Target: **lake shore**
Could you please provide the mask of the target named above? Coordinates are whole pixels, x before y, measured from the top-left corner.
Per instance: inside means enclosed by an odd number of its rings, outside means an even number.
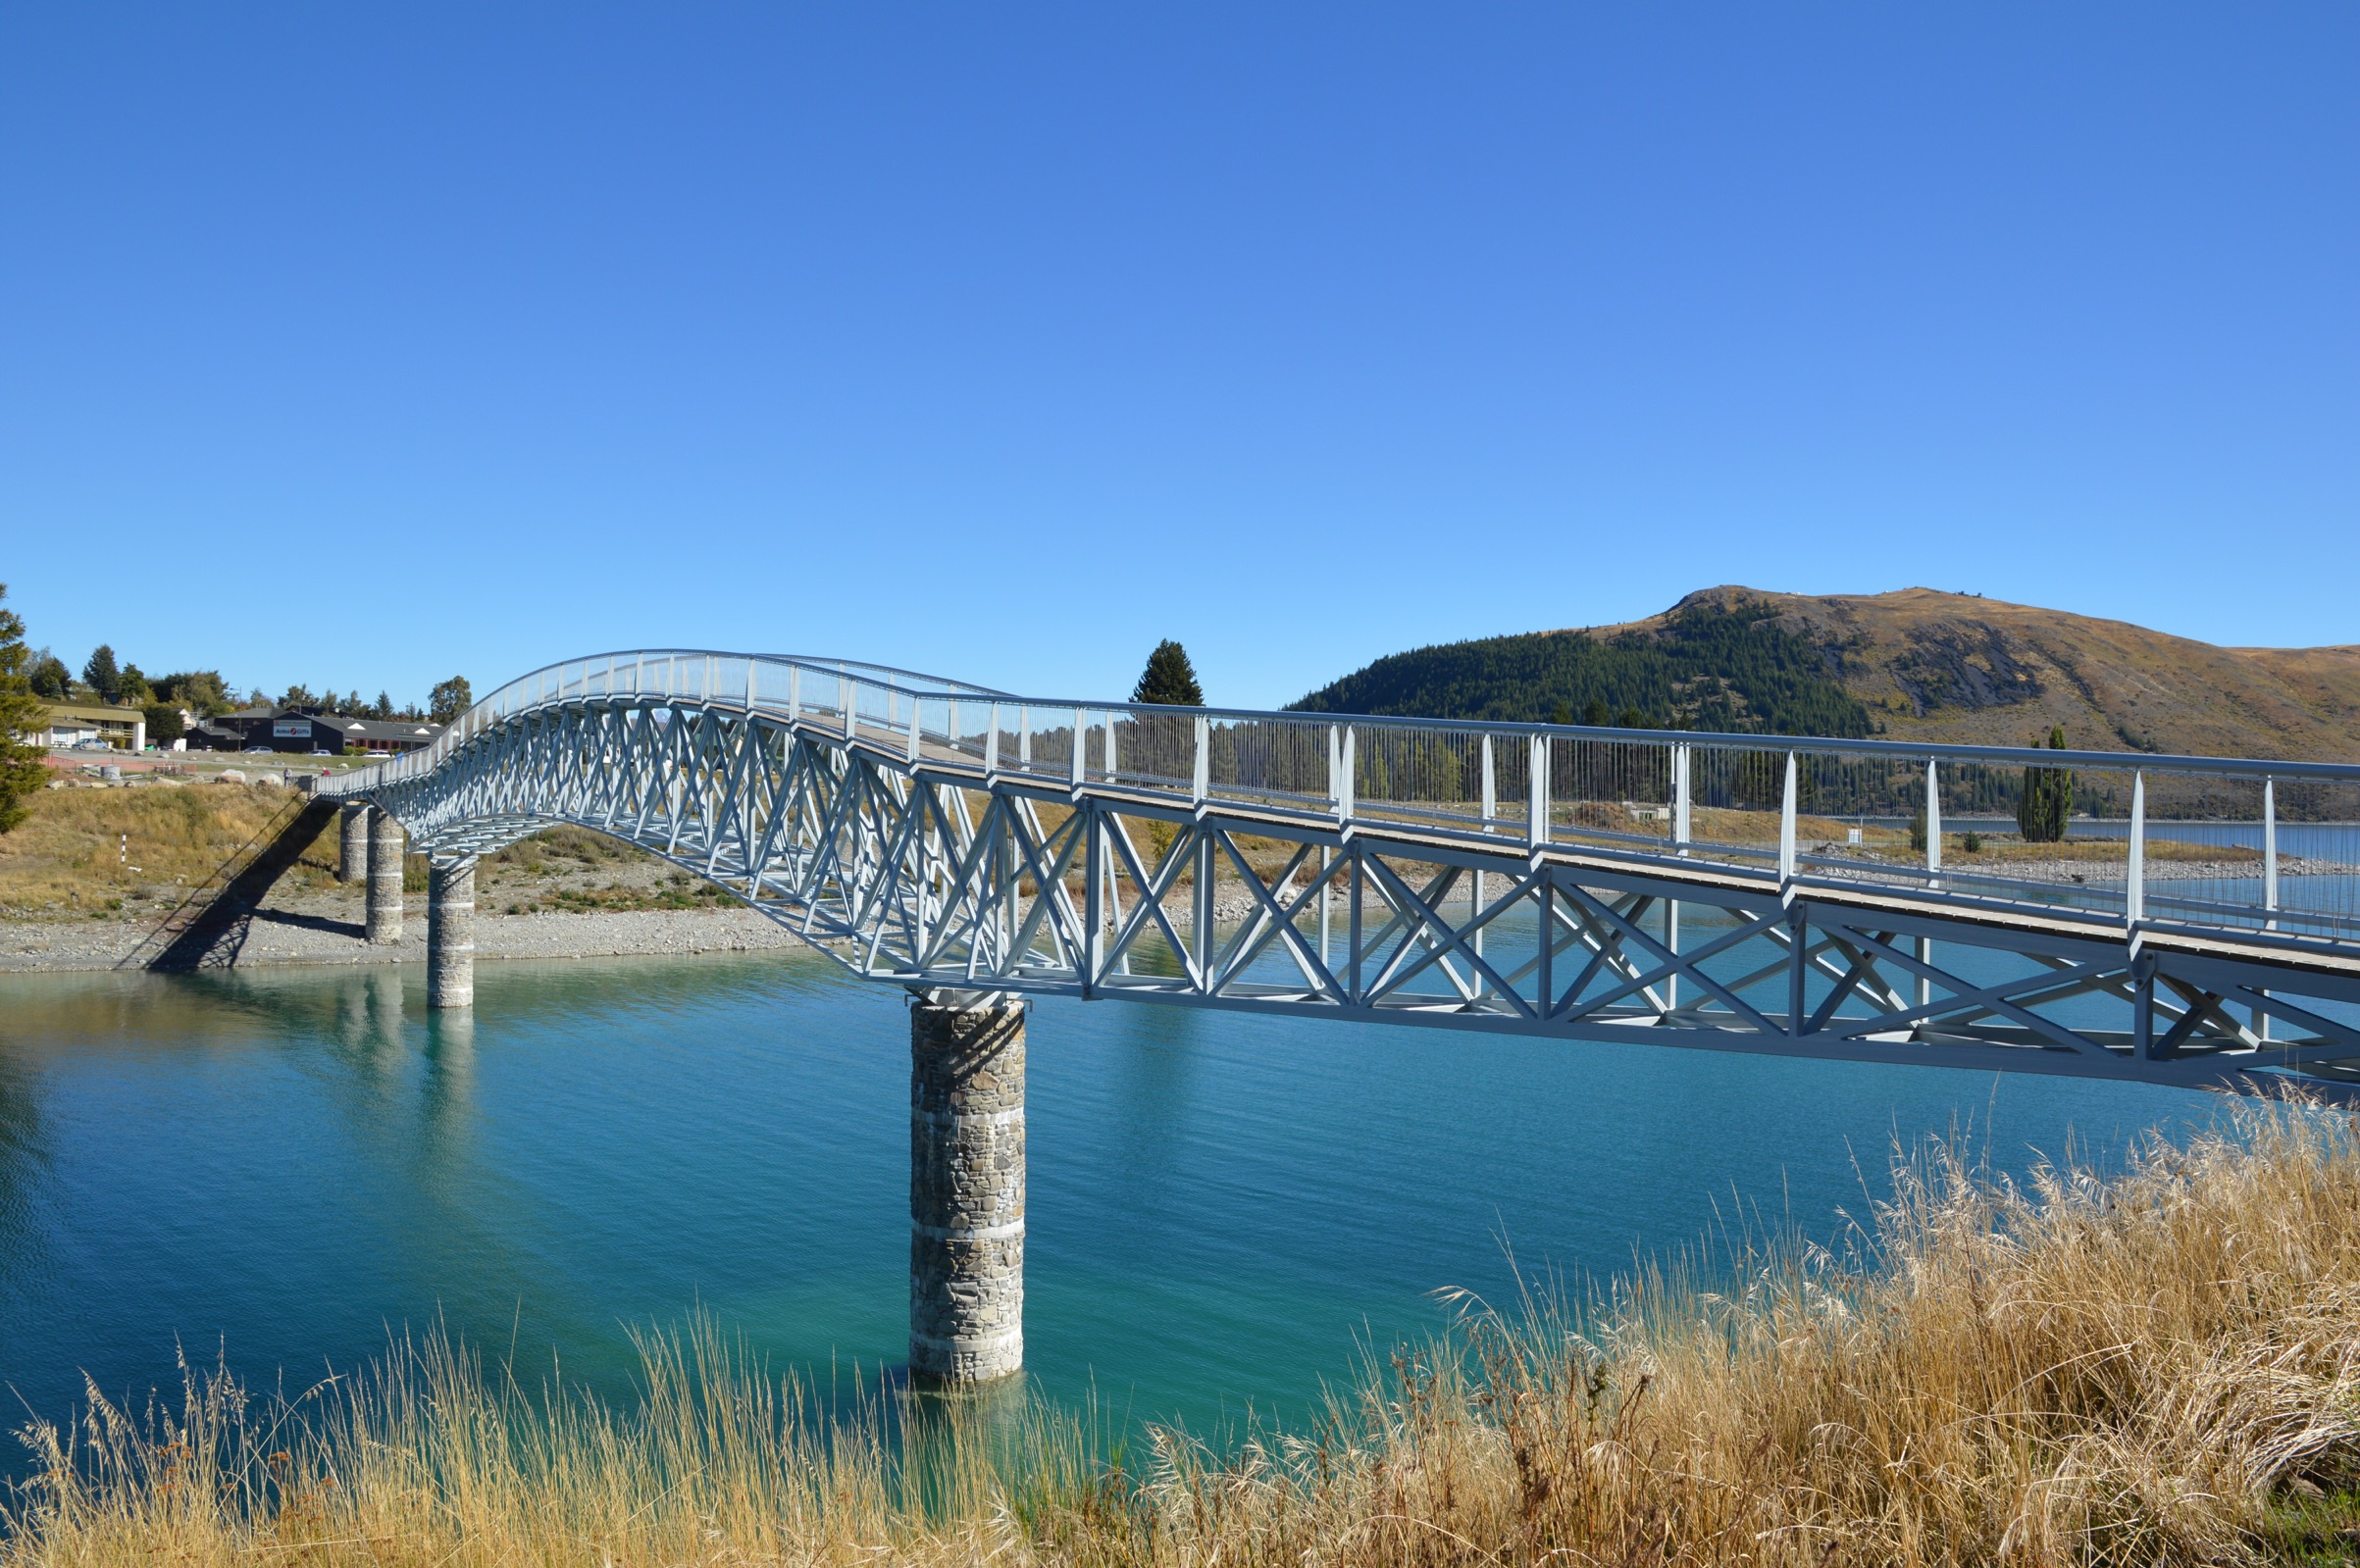
[[[803,948],[808,944],[762,916],[742,908],[479,915],[474,935],[478,960],[630,957]],[[219,944],[204,967],[245,968],[278,965],[425,964],[426,924],[422,909],[406,919],[402,942],[374,945],[364,939],[356,908],[348,918],[265,906]],[[151,928],[120,922],[81,921],[58,923],[13,922],[0,927],[0,972],[82,972],[143,967],[137,953]]]

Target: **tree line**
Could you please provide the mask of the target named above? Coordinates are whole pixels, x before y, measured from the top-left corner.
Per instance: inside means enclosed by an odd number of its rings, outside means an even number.
[[[143,709],[151,737],[168,741],[182,734],[181,710],[201,719],[219,718],[243,706],[309,710],[359,719],[447,723],[473,703],[470,684],[464,677],[454,677],[435,685],[425,706],[414,701],[398,706],[385,689],[371,701],[356,688],[340,696],[331,684],[316,690],[301,683],[291,683],[275,698],[262,687],[253,687],[240,699],[218,670],[188,670],[149,676],[136,663],[121,662],[111,644],[100,644],[85,662],[77,681],[66,663],[47,647],[25,653],[23,676],[29,695],[50,702],[87,701]]]
[[[1294,711],[1694,730],[1708,732],[1866,737],[1874,729],[1867,709],[1827,673],[1823,657],[1809,641],[1774,625],[1772,608],[1695,605],[1678,612],[1653,632],[1627,632],[1605,639],[1577,633],[1527,633],[1425,647],[1388,656],[1289,705]]]

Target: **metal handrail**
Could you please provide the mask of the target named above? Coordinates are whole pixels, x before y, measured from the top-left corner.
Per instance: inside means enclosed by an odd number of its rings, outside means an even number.
[[[2148,803],[2157,783],[2179,775],[2228,782],[2237,810],[2248,787],[2256,815],[2210,819],[2262,829],[2261,897],[2193,902],[2238,912],[2213,923],[2242,931],[2303,928],[2360,940],[2360,908],[2281,909],[2277,790],[2290,784],[2350,789],[2348,813],[2360,822],[2360,765],[1879,740],[1155,705],[1022,695],[866,662],[699,649],[636,649],[586,655],[529,672],[475,704],[428,747],[323,783],[321,791],[341,797],[424,775],[482,733],[545,707],[590,701],[663,707],[710,706],[805,718],[825,733],[932,765],[951,761],[1054,785],[1118,787],[1199,807],[1220,800],[1339,826],[1375,820],[1487,841],[1521,835],[1536,849],[1559,843],[1775,867],[1780,882],[1817,879],[1829,866],[1901,885],[1942,887],[1942,784],[1975,781],[1970,767],[2099,772],[2131,788],[2126,836],[2091,840],[2126,843],[2123,882],[2068,885],[1985,864],[1956,866],[1948,882],[1996,886],[2084,908],[2115,910],[2133,929],[2146,920]],[[1866,846],[1849,860],[1798,850],[1798,818],[1868,823],[1908,807],[1919,769],[1933,830],[1923,868]],[[1635,786],[1664,831],[1631,831],[1641,823],[1596,820],[1602,782]],[[1824,767],[1848,760],[1872,768],[1851,781],[1853,812],[1799,799],[1844,777]],[[1719,755],[1720,771],[1692,795],[1689,764]],[[1574,797],[1552,786],[1552,759],[1575,742],[1571,773],[1558,776]],[[2157,888],[2156,906],[2185,912],[2191,899]],[[2002,777],[1974,786],[2023,790],[2029,776]],[[2360,827],[2351,827],[2352,843],[2330,862],[2360,861]],[[1480,809],[1464,777],[1480,752]],[[1213,778],[1210,759],[1224,743],[1230,777]],[[1749,832],[1776,813],[1777,840]],[[2347,830],[2341,815],[2305,824]],[[1419,794],[1413,778],[1451,792]],[[1052,754],[1033,757],[1036,735]]]

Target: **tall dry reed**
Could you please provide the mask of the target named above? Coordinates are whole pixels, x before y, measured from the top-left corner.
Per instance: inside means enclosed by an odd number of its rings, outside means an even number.
[[[2360,1138],[2343,1115],[2249,1104],[2183,1144],[2149,1141],[2111,1182],[2063,1166],[2019,1183],[1981,1178],[1945,1147],[1897,1164],[1895,1192],[1856,1250],[1749,1249],[1712,1290],[1675,1271],[1644,1271],[1586,1315],[1543,1294],[1497,1313],[1470,1301],[1445,1340],[1398,1353],[1301,1434],[1257,1433],[1217,1449],[1160,1431],[1136,1476],[1106,1462],[1087,1424],[1024,1403],[931,1412],[872,1395],[832,1418],[798,1382],[768,1378],[705,1325],[641,1341],[645,1401],[626,1413],[573,1393],[529,1396],[437,1340],[292,1402],[250,1402],[224,1376],[191,1376],[181,1404],[135,1419],[97,1400],[70,1429],[30,1428],[38,1471],[5,1519],[4,1564],[299,1562],[309,1564],[1052,1562],[1089,1564],[2186,1564],[2347,1560],[2360,1476]]]

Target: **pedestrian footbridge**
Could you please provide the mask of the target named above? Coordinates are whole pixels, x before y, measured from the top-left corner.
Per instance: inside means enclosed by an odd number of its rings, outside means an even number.
[[[477,856],[551,824],[573,823],[649,849],[818,945],[855,975],[912,991],[910,1369],[953,1385],[997,1379],[1021,1368],[1025,1192],[1024,997],[1052,994],[1546,1037],[2113,1078],[2190,1087],[2360,1094],[2360,767],[1167,707],[1027,697],[867,664],[688,650],[600,654],[537,671],[476,705],[428,750],[320,782],[344,804],[344,874],[368,876],[370,936],[398,936],[405,836],[431,857],[428,1000],[440,1008],[471,1002],[473,869]]]
[[[451,881],[484,852],[554,823],[574,823],[650,849],[820,946],[854,974],[950,1001],[1049,993],[1562,1038],[2104,1077],[2206,1087],[2346,1087],[2360,1069],[2360,768],[2316,764],[1148,706],[1017,695],[870,664],[658,649],[569,659],[512,683],[465,714],[432,749],[321,782],[322,791],[378,807]],[[2063,839],[2027,841],[2027,796]]]

